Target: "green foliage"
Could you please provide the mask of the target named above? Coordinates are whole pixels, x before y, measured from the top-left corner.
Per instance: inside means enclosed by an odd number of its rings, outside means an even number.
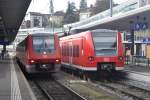
[[[96,14],[105,10],[109,9],[110,7],[110,0],[96,0],[95,7],[95,14]]]
[[[67,24],[75,22],[79,20],[79,15],[76,9],[75,4],[74,2],[70,2],[72,3],[68,2],[68,7],[65,14],[64,19],[64,23]]]

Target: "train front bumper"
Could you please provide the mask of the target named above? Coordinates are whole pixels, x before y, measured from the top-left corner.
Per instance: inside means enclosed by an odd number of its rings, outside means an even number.
[[[33,64],[31,65],[26,65],[26,71],[29,73],[37,73],[50,72],[55,72],[56,70],[57,64]]]

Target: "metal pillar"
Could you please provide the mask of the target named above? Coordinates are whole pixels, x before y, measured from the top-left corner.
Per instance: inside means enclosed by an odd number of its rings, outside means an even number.
[[[4,54],[6,51],[6,45],[4,43],[3,48]]]
[[[110,17],[112,17],[113,13],[113,0],[110,0]]]
[[[130,30],[131,34],[131,53],[132,57],[131,61],[132,59],[132,64],[134,64],[133,58],[134,56],[134,44],[135,46],[134,39],[134,29],[132,29]]]
[[[51,21],[51,26],[53,34],[54,32],[54,21],[53,17],[54,11],[53,0],[50,0],[49,12]]]

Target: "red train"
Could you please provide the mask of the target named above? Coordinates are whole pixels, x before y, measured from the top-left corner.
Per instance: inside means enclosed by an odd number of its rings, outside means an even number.
[[[55,33],[55,35],[48,33],[44,33],[38,32],[40,33],[34,33],[30,34],[21,42],[17,45],[16,52],[16,56],[17,60],[25,67],[23,67],[27,73],[32,73],[49,72],[55,72],[55,65],[59,63],[60,63],[61,59],[60,51],[59,40],[58,36]]]
[[[121,38],[121,36],[120,32],[111,30],[101,29],[96,29],[98,30],[94,30],[77,33],[71,35],[65,36],[60,38],[60,43],[62,59],[62,66],[68,67],[68,68],[81,70],[87,72],[91,71],[106,70],[123,70],[124,68],[124,50]]]

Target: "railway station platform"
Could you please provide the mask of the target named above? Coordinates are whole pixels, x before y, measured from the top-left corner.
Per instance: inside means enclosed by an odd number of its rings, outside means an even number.
[[[136,65],[125,65],[125,70],[136,72],[138,73],[150,75],[150,66],[146,66]]]
[[[131,65],[126,65],[124,70],[122,71],[126,73],[125,77],[132,80],[136,80],[137,81],[142,82],[142,84],[147,85],[144,83],[148,83],[149,85],[150,81],[150,67],[148,66],[137,65],[133,65],[129,64]]]
[[[19,67],[15,61],[10,57],[9,58],[1,60],[0,61],[0,100],[36,100],[36,99],[28,83]]]

